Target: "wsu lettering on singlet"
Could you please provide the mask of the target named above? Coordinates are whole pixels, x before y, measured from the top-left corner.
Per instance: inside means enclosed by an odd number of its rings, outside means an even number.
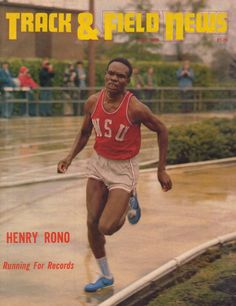
[[[137,155],[140,149],[141,141],[140,125],[131,123],[128,117],[128,107],[132,93],[127,92],[119,106],[115,111],[111,112],[106,111],[103,104],[104,102],[105,90],[102,90],[100,94],[94,111],[91,117],[95,132],[96,138],[94,148],[97,153],[102,156],[109,159],[120,160],[124,160],[129,159]]]

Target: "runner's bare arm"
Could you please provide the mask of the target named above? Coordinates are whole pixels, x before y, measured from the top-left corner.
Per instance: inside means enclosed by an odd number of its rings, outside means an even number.
[[[167,153],[168,145],[168,131],[165,125],[151,112],[149,108],[142,103],[138,101],[134,96],[132,98],[129,109],[128,114],[130,118],[133,123],[141,124],[142,123],[149,129],[157,133],[157,138],[159,150],[158,176],[159,181],[164,191],[169,191],[172,187],[172,183],[170,178],[165,170]]]
[[[76,156],[79,152],[81,152],[86,145],[92,132],[93,127],[91,117],[91,115],[95,106],[97,99],[97,95],[91,95],[87,101],[84,106],[84,116],[82,125],[80,130],[68,155],[58,163],[57,170],[58,173],[65,173],[72,161]]]

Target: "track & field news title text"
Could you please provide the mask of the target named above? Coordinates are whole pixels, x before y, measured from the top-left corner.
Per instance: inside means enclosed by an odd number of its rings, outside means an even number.
[[[124,13],[112,11],[111,12],[105,11],[102,18],[103,28],[101,31],[97,26],[94,26],[94,15],[88,12],[82,12],[77,15],[77,24],[76,35],[78,40],[96,40],[103,39],[108,41],[113,39],[115,34],[146,33],[161,34],[164,41],[184,41],[186,33],[211,34],[226,34],[228,30],[228,12],[187,12],[160,11],[142,12],[133,12],[129,11]],[[8,36],[9,40],[17,40],[19,33],[45,32],[64,33],[73,33],[72,18],[72,13],[51,13],[39,12],[35,13],[27,12],[6,12],[5,17],[8,23]]]

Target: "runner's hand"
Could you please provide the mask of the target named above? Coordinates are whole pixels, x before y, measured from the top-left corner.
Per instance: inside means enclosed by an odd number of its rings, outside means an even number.
[[[65,173],[70,165],[71,163],[71,161],[66,158],[60,161],[59,162],[57,166],[57,172],[60,173]]]
[[[167,174],[165,170],[158,170],[158,179],[160,183],[163,190],[164,191],[166,192],[172,188],[172,183],[171,179],[168,174]]]

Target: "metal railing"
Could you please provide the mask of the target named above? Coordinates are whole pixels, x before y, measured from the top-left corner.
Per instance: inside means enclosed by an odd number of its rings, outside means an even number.
[[[0,111],[2,116],[10,117],[15,115],[22,116],[30,116],[73,115],[82,115],[83,111],[83,106],[85,102],[90,94],[101,90],[101,87],[89,87],[81,89],[76,87],[43,87],[33,90],[26,88],[6,88],[1,92],[0,103]],[[187,89],[181,89],[178,87],[157,87],[155,88],[145,88],[139,89],[129,88],[141,101],[151,108],[154,113],[168,113],[191,112],[213,111],[236,110],[236,88],[230,87],[195,87]]]

